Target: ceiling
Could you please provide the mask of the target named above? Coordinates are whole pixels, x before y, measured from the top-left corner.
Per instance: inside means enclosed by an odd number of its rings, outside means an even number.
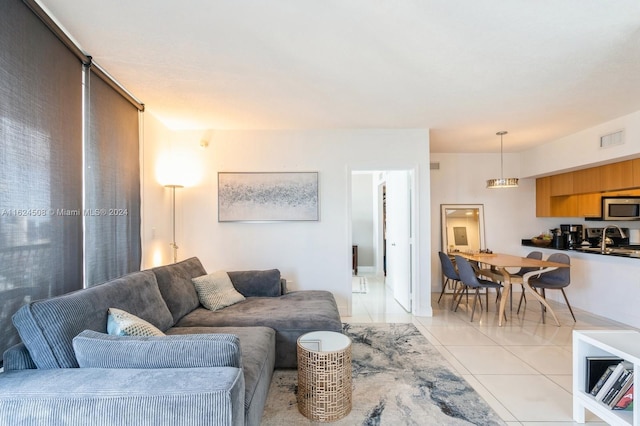
[[[504,152],[519,152],[640,109],[640,1],[632,0],[268,0],[38,0],[80,47],[146,106],[148,110],[171,129],[242,129],[431,128],[431,152],[500,152],[499,130],[506,130]]]

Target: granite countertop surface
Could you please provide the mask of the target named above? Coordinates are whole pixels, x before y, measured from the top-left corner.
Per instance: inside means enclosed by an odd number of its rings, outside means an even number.
[[[631,258],[636,258],[640,259],[640,245],[636,244],[625,245],[616,247],[608,246],[604,253],[602,251],[600,247],[588,246],[580,246],[574,249],[563,249],[555,248],[551,246],[543,247],[533,244],[530,239],[522,239],[522,246],[530,247],[543,248],[558,251],[587,253],[602,256],[611,256]]]

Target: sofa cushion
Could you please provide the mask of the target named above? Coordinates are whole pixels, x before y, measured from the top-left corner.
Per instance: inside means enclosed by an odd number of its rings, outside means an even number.
[[[255,270],[251,271],[235,271],[227,272],[235,288],[246,297],[276,297],[282,295],[282,290],[280,280],[282,273],[277,269],[259,271]]]
[[[239,338],[235,335],[229,334],[198,334],[142,337],[136,336],[114,336],[89,330],[85,330],[73,339],[73,345],[79,366],[89,368],[183,368],[206,367],[242,367]]]
[[[231,305],[244,300],[246,298],[236,290],[231,281],[228,275],[225,271],[215,271],[213,273],[199,277],[193,278],[192,281],[195,287],[201,304],[206,308],[210,310],[217,310]]]
[[[336,303],[332,293],[325,291],[308,290],[291,292],[279,297],[248,297],[246,300],[216,311],[199,308],[184,317],[173,327],[198,327],[203,326],[216,327],[231,326],[235,327],[262,326],[273,328],[276,332],[276,368],[293,368],[297,367],[296,346],[297,338],[306,332],[323,330],[341,332],[342,325]]]
[[[174,324],[185,315],[201,305],[191,279],[197,277],[207,274],[198,258],[193,257],[174,264],[158,267],[151,269],[156,276],[160,291],[173,317]]]
[[[245,425],[259,425],[261,420],[275,364],[275,333],[273,329],[265,327],[250,327],[175,327],[167,330],[167,335],[180,335],[196,333],[221,333],[238,335],[240,342],[242,361],[245,384]]]
[[[78,367],[72,345],[72,339],[81,332],[86,329],[102,332],[106,332],[108,308],[114,307],[127,311],[147,321],[161,330],[167,330],[173,323],[173,318],[159,291],[155,276],[152,271],[143,271],[129,274],[97,286],[44,300],[34,301],[20,308],[13,317],[13,322],[36,365],[40,368],[69,368]]]
[[[162,336],[165,334],[154,326],[138,317],[120,309],[113,308],[109,308],[107,322],[107,333],[112,335],[121,336]]]
[[[0,374],[0,423],[4,426],[77,426],[171,426],[182,425],[245,426],[244,396],[245,392],[244,379],[241,369],[232,367],[203,368],[120,369],[74,368],[47,370],[32,370]]]

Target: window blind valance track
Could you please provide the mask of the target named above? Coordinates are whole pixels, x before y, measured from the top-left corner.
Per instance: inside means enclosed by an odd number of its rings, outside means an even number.
[[[70,37],[65,32],[42,8],[35,0],[22,0],[23,2],[66,47],[86,66],[91,68],[93,72],[132,104],[140,111],[144,111],[144,104],[140,101],[128,91],[92,59],[92,57],[80,49]]]

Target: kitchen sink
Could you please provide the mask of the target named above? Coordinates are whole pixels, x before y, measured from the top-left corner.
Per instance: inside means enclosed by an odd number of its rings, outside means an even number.
[[[575,250],[579,251],[590,252],[594,253],[618,255],[623,256],[636,257],[640,257],[640,249],[633,248],[615,247],[607,247],[603,253],[601,247],[581,247]]]

